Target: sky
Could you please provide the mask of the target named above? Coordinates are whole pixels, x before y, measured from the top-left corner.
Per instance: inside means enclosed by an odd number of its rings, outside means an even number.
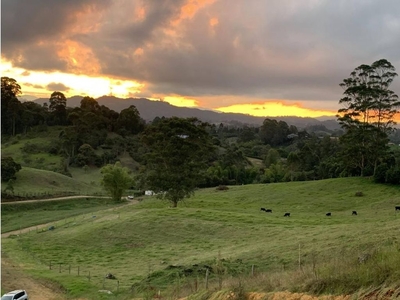
[[[341,107],[339,101],[343,96],[343,90],[339,85],[356,67],[385,58],[400,70],[400,1],[394,0],[163,0],[1,0],[1,76],[13,77],[21,86],[24,99],[47,98],[55,91],[61,91],[68,97],[76,95],[96,97],[111,95],[122,98],[146,98],[165,101],[178,106],[196,107],[226,112],[237,112],[260,116],[284,116],[291,115],[316,117],[326,115],[335,115]],[[390,89],[400,95],[400,78],[396,78]]]

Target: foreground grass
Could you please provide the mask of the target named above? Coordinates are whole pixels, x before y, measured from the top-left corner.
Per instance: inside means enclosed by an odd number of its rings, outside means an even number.
[[[204,289],[205,265],[211,267],[210,280],[220,282],[230,277],[245,278],[253,271],[258,274],[280,274],[275,281],[260,283],[259,290],[263,285],[267,291],[283,288],[296,289],[302,288],[316,293],[345,291],[342,285],[348,282],[337,283],[338,287],[333,288],[332,281],[318,282],[320,278],[334,278],[335,271],[332,267],[343,261],[343,269],[347,266],[359,267],[358,256],[368,254],[380,261],[385,261],[388,266],[398,262],[397,257],[391,258],[398,241],[398,227],[400,215],[395,214],[394,206],[400,204],[400,187],[373,184],[368,179],[356,178],[344,178],[318,181],[239,186],[230,187],[228,191],[209,189],[198,191],[194,197],[184,202],[176,209],[168,208],[168,204],[152,198],[147,198],[139,204],[97,213],[95,218],[87,217],[58,226],[57,230],[23,235],[1,241],[3,249],[15,260],[32,259],[31,272],[38,276],[51,276],[58,281],[74,296],[84,295],[91,299],[98,299],[97,295],[91,296],[89,290],[102,288],[103,284],[115,292],[117,288],[115,281],[104,280],[104,275],[110,272],[118,278],[120,293],[130,293],[133,287],[137,293],[153,294],[160,289],[176,295],[183,292],[185,284],[187,292],[193,292],[200,287]],[[302,269],[310,268],[310,276],[299,280],[287,280],[293,284],[277,284],[282,276],[299,269],[299,256]],[[400,280],[400,274],[378,265],[391,276],[382,276],[384,280]],[[352,290],[365,283],[371,283],[368,278],[352,285]],[[81,273],[90,276],[90,283],[87,277],[76,277],[78,265]],[[261,212],[260,207],[273,209],[272,215]],[[378,247],[387,249],[379,255],[371,252]],[[349,272],[349,277],[360,277],[361,271]],[[46,270],[51,260],[56,270]],[[355,197],[357,191],[363,191],[364,197]],[[65,273],[69,266],[74,270],[72,275]],[[283,218],[284,212],[291,212],[291,217]],[[352,210],[357,210],[358,216],[351,216]],[[327,211],[332,212],[332,217],[324,216]]]

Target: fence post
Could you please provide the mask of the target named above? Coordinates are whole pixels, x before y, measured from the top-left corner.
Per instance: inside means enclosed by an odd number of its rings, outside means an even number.
[[[301,251],[300,244],[299,242],[298,256],[298,260],[299,270],[301,270]]]
[[[61,263],[59,263],[59,273],[61,273]]]
[[[251,270],[251,276],[254,276],[254,265],[253,263]]]
[[[80,274],[80,267],[78,265],[78,277]]]
[[[91,278],[90,274],[90,271],[89,270],[88,278],[89,282]]]
[[[209,270],[207,267],[206,272],[205,283],[205,287],[207,291],[208,289],[208,282]]]
[[[69,275],[71,271],[71,265],[69,265]]]
[[[50,271],[52,268],[52,262],[50,260],[49,267]]]
[[[119,292],[119,279],[117,282],[117,292]]]

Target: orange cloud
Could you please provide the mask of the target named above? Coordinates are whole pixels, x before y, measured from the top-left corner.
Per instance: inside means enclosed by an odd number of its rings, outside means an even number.
[[[172,25],[177,26],[182,20],[187,19],[191,19],[197,12],[199,10],[215,2],[215,0],[189,0],[186,4],[181,7],[180,13],[178,17],[176,19],[172,21]]]
[[[92,50],[88,47],[78,42],[68,39],[58,44],[60,45],[58,53],[57,53],[59,57],[67,62],[68,66],[68,71],[77,74],[95,75],[100,74],[101,69],[100,64],[98,60],[95,56]]]
[[[332,110],[319,110],[308,108],[303,107],[300,103],[288,103],[283,101],[275,100],[277,101],[272,101],[260,103],[241,104],[237,104],[224,107],[220,107],[215,109],[222,112],[241,113],[247,114],[255,116],[269,116],[271,117],[284,116],[316,117],[322,116],[324,115],[335,116],[337,112]]]
[[[210,19],[209,23],[211,27],[213,27],[219,24],[219,22],[218,18],[214,17]]]

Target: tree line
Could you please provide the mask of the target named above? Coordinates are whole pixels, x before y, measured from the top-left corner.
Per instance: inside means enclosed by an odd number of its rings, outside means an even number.
[[[141,118],[138,110],[132,105],[118,113],[99,103],[93,98],[84,96],[78,108],[67,107],[67,99],[63,93],[56,91],[51,94],[48,102],[41,106],[33,102],[20,102],[21,87],[13,78],[1,77],[1,94],[2,134],[5,138],[29,132],[33,128],[44,130],[50,126],[59,126],[60,132],[55,144],[46,151],[63,157],[63,167],[58,171],[68,175],[69,166],[85,167],[93,165],[99,167],[117,163],[120,154],[127,153],[140,165],[136,171],[139,175],[137,183],[157,191],[166,193],[165,197],[175,204],[182,198],[190,195],[196,187],[207,187],[225,185],[309,180],[353,176],[373,176],[377,182],[400,184],[400,147],[390,146],[389,135],[397,135],[394,117],[399,114],[400,101],[390,86],[397,74],[394,67],[385,58],[368,65],[360,65],[340,85],[345,90],[339,102],[343,108],[338,110],[337,119],[343,130],[322,136],[306,129],[301,130],[285,122],[266,118],[261,126],[210,124],[194,119],[170,118],[158,117],[147,123]],[[24,150],[27,154],[38,150],[34,145],[26,144]],[[4,165],[12,165],[9,159]],[[102,154],[95,154],[100,149]]]

